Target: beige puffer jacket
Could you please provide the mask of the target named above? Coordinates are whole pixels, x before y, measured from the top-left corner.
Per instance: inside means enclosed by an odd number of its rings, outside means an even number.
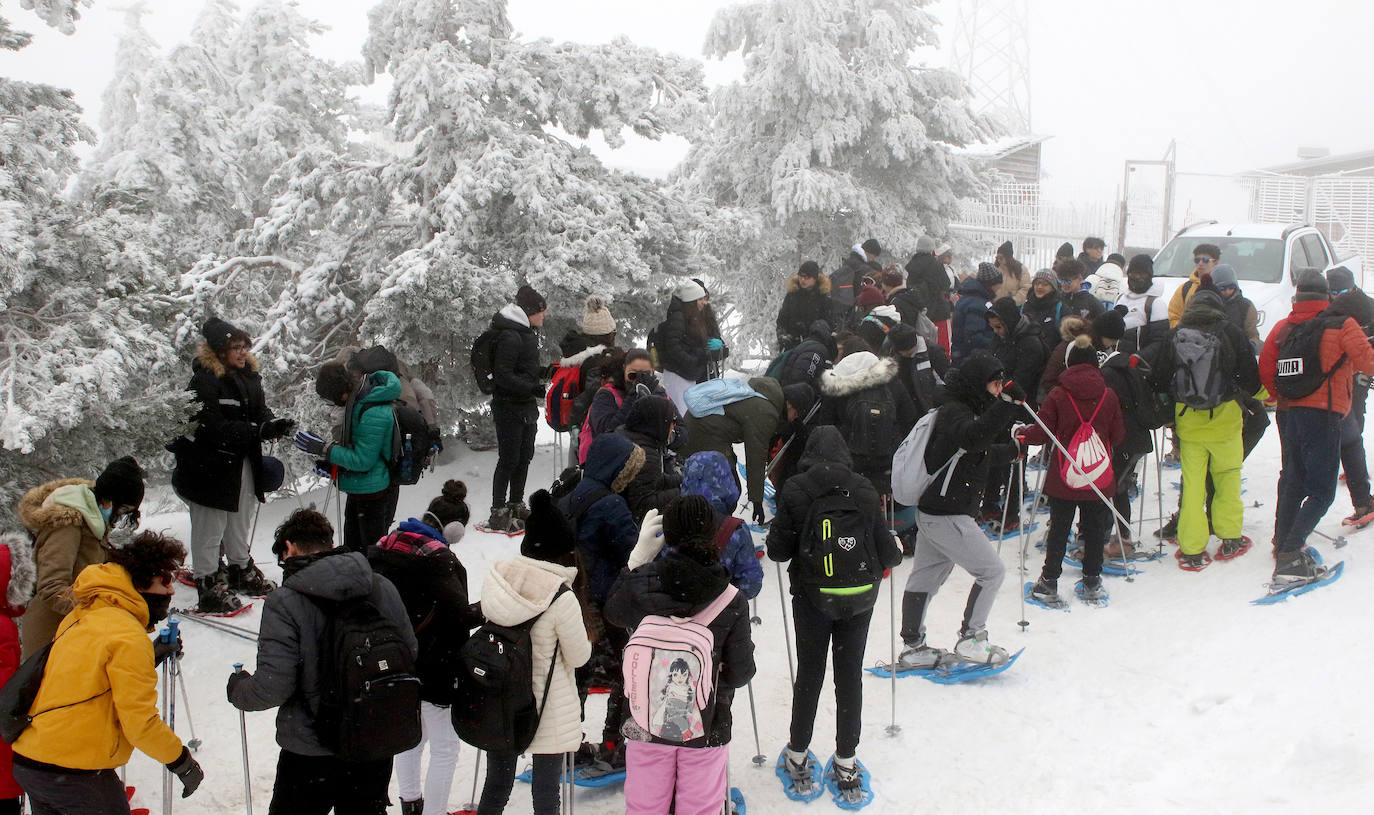
[[[73,609],[72,588],[77,576],[88,566],[104,563],[107,559],[107,534],[96,536],[79,510],[49,500],[55,490],[70,485],[95,486],[93,481],[73,478],[52,481],[31,489],[21,499],[17,507],[18,520],[35,536],[34,554],[37,570],[36,594],[20,621],[22,649],[24,658],[34,654],[51,642],[63,618]]]
[[[515,626],[543,613],[531,630],[533,665],[533,688],[536,702],[542,698],[551,660],[557,646],[559,655],[543,715],[528,752],[535,754],[557,754],[577,750],[582,741],[581,707],[577,693],[574,670],[588,661],[592,653],[579,603],[573,591],[566,592],[550,605],[560,585],[571,586],[577,569],[517,555],[513,560],[494,563],[482,583],[481,602],[483,615],[489,620],[502,626]]]

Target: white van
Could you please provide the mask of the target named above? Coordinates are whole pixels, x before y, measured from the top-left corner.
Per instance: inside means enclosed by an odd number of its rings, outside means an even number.
[[[1213,221],[1185,227],[1154,257],[1154,275],[1162,285],[1164,298],[1170,298],[1195,270],[1194,249],[1200,244],[1213,244],[1221,249],[1220,263],[1231,265],[1236,271],[1242,293],[1253,302],[1258,312],[1259,336],[1264,339],[1273,325],[1289,314],[1295,289],[1294,278],[1296,270],[1314,268],[1324,271],[1343,265],[1350,269],[1357,281],[1364,281],[1359,256],[1337,260],[1333,249],[1323,234],[1311,226],[1272,224],[1223,224]]]

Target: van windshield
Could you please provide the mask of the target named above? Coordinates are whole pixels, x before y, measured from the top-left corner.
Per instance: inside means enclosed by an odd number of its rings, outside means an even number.
[[[1235,269],[1239,279],[1267,283],[1281,282],[1284,259],[1284,243],[1283,239],[1185,235],[1172,239],[1156,257],[1154,263],[1154,275],[1163,277],[1188,278],[1195,269],[1194,250],[1197,245],[1211,243],[1221,249],[1220,263],[1229,264]]]

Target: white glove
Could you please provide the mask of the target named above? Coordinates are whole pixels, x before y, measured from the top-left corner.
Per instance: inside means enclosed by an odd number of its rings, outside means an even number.
[[[664,543],[662,532],[663,524],[661,514],[655,509],[650,509],[646,514],[641,525],[637,542],[628,559],[627,567],[632,570],[653,561],[661,549]]]

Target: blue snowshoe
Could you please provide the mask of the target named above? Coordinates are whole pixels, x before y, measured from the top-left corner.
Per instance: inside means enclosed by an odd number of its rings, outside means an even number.
[[[782,783],[784,793],[790,800],[807,802],[817,799],[825,792],[825,786],[823,782],[824,770],[815,754],[808,750],[804,766],[798,768],[788,760],[788,750],[786,745],[778,756],[775,773]]]
[[[856,810],[864,808],[873,801],[874,795],[872,791],[870,774],[862,763],[856,760],[854,770],[848,771],[836,765],[833,756],[827,763],[824,769],[825,787],[830,793],[836,806],[846,810]]]

